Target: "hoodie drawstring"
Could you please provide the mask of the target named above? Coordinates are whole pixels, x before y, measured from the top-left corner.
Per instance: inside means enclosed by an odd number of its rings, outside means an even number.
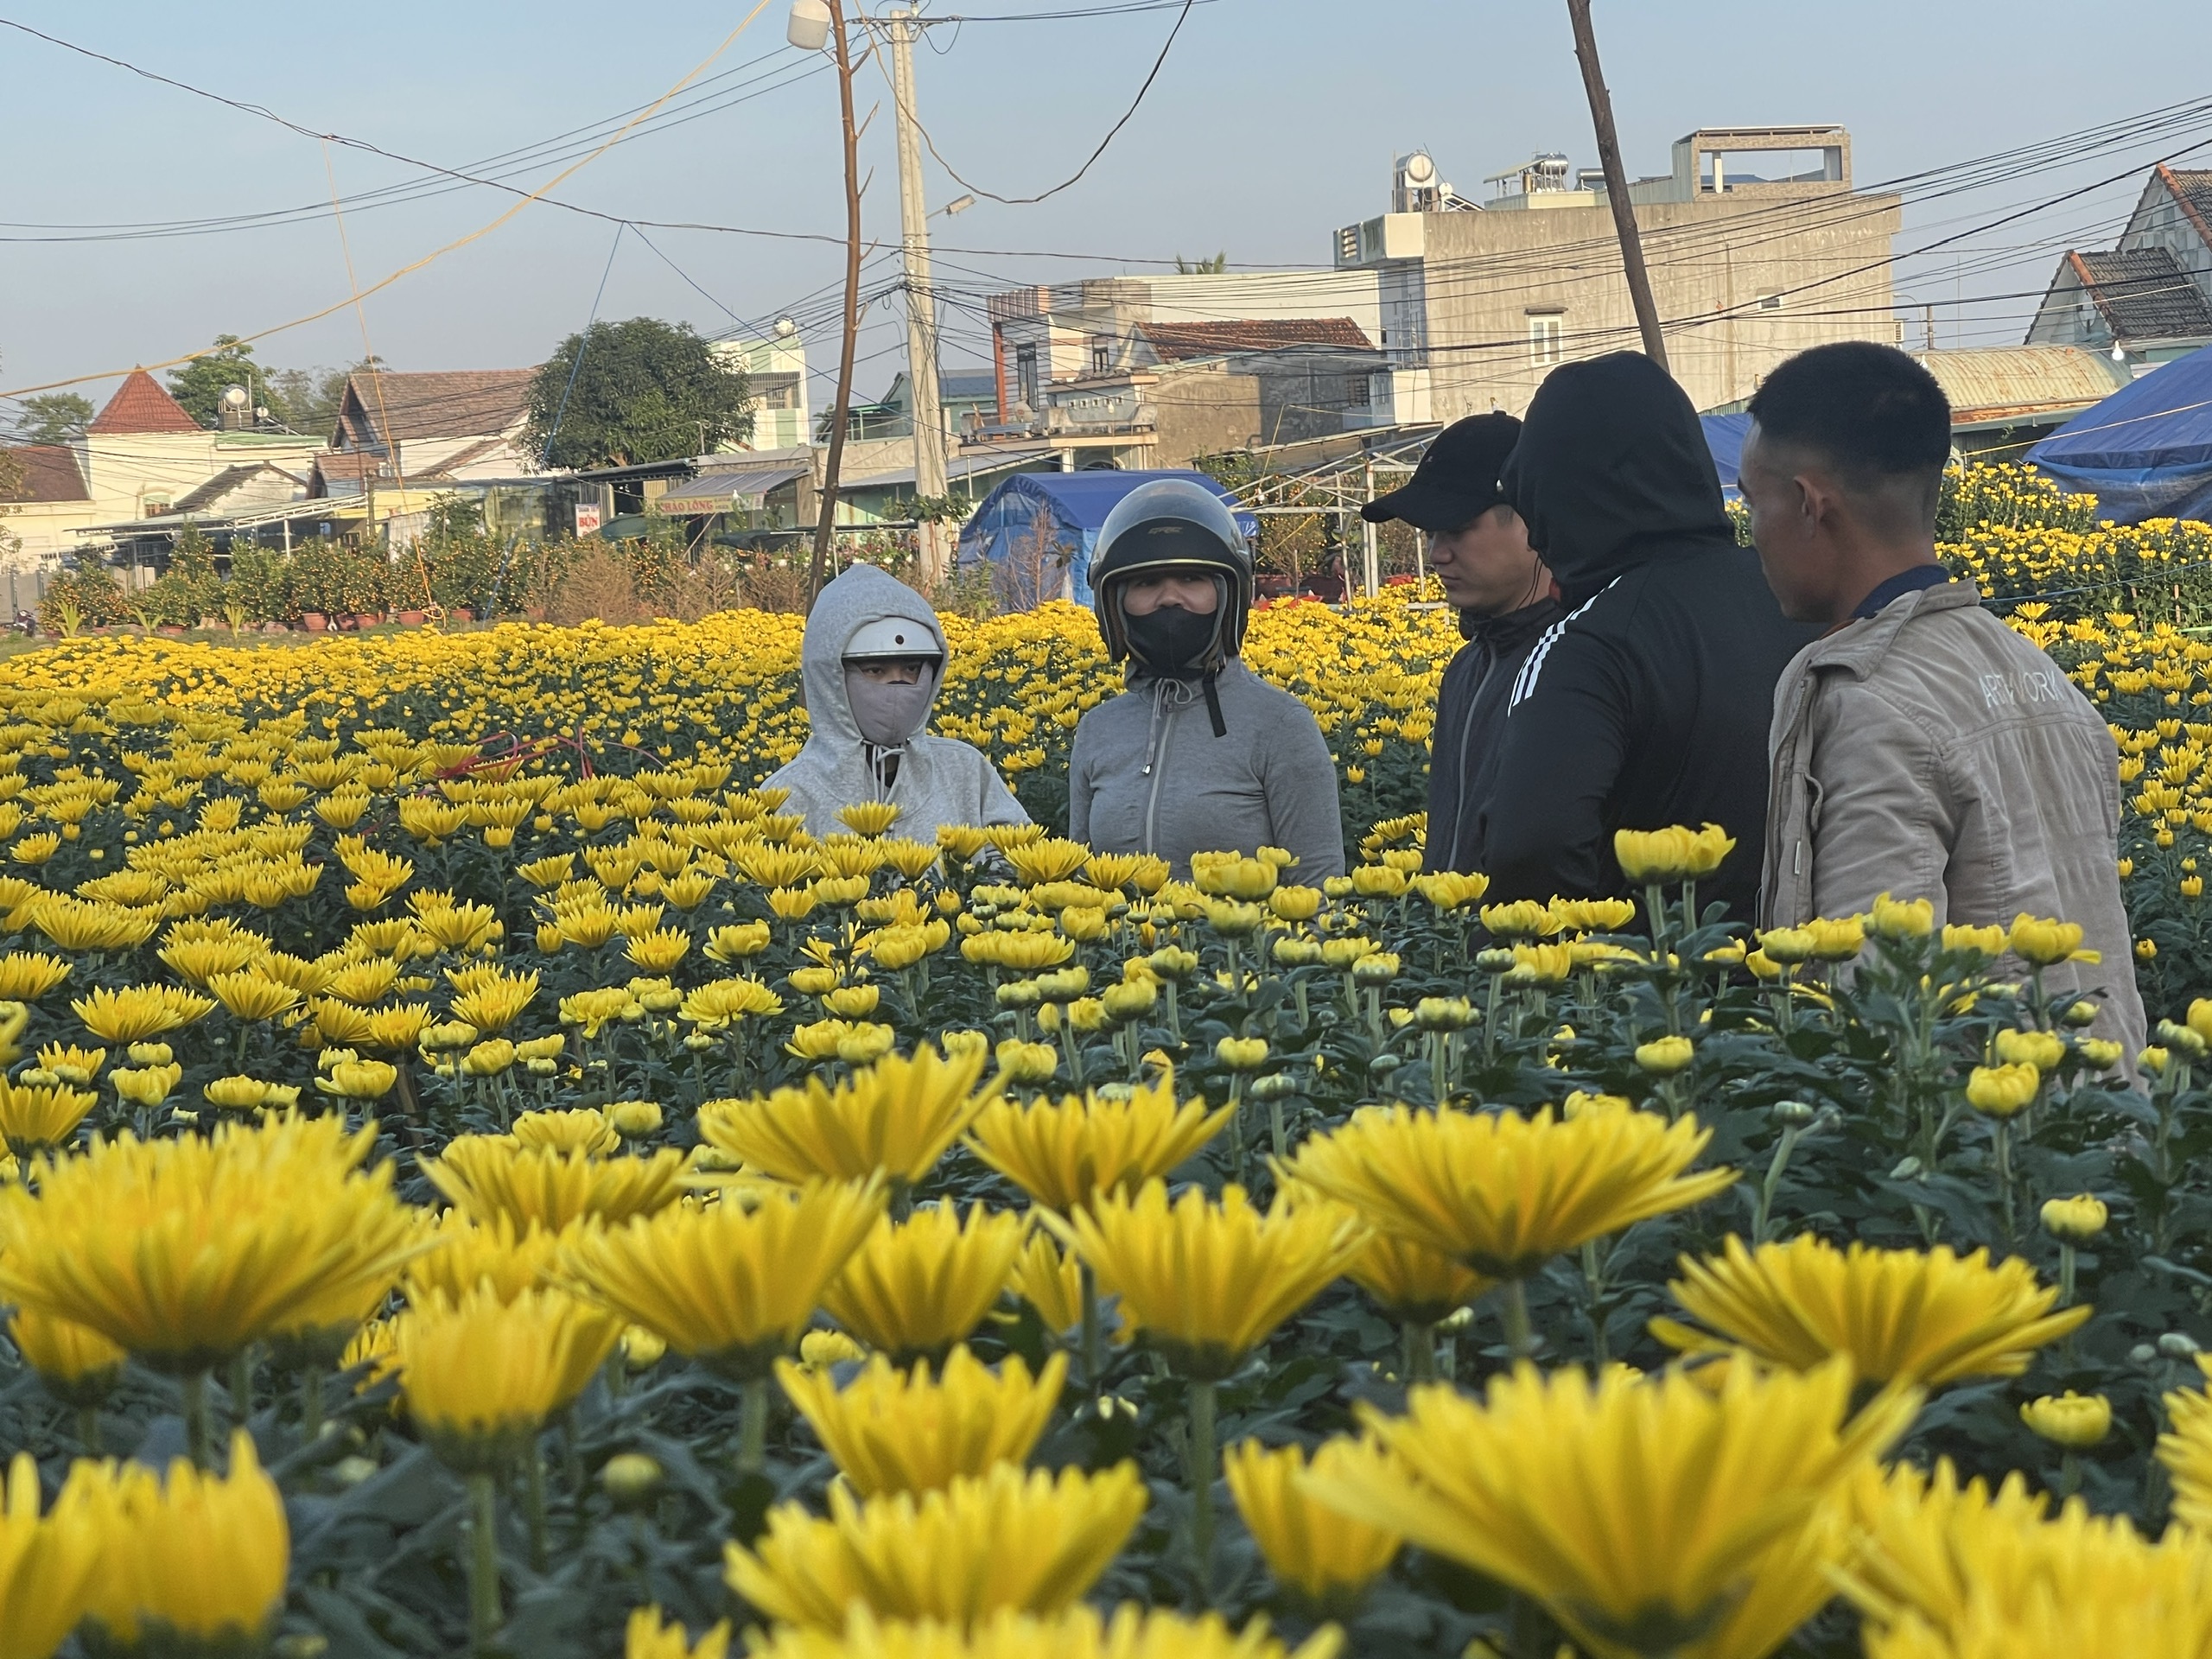
[[[1197,694],[1187,682],[1162,677],[1154,681],[1154,698],[1146,756],[1141,775],[1150,777],[1158,760],[1169,715],[1196,700]],[[1217,705],[1213,699],[1210,677],[1207,685],[1207,699],[1214,712],[1217,736],[1222,734]]]

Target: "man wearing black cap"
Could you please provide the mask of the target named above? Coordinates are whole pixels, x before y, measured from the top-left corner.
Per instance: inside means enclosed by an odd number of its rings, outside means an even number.
[[[1549,569],[1529,546],[1522,520],[1503,499],[1498,480],[1522,425],[1510,415],[1493,413],[1458,421],[1436,436],[1408,484],[1365,505],[1362,515],[1370,522],[1404,521],[1428,536],[1429,559],[1467,641],[1444,671],[1433,731],[1425,865],[1428,870],[1474,870],[1481,851],[1478,832],[1514,680],[1541,633],[1562,613]]]

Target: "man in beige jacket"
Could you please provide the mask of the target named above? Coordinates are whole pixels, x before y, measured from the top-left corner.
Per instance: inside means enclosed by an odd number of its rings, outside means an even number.
[[[1933,901],[1938,923],[2009,925],[2020,912],[2081,924],[2087,959],[2045,972],[2045,986],[2101,1000],[2097,1031],[2138,1051],[2145,1031],[2116,863],[2120,798],[2115,746],[2103,718],[2045,654],[1982,607],[1974,583],[1951,580],[1934,555],[1935,509],[1950,442],[1948,404],[1932,375],[1902,353],[1869,342],[1818,346],[1783,363],[1755,394],[1739,475],[1763,569],[1786,615],[1827,629],[1794,658],[1777,685],[1770,740],[1770,786],[1761,912],[1764,926],[1865,912],[1879,893]]]

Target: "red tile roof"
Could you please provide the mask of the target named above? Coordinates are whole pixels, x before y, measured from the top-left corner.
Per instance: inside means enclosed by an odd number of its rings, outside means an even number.
[[[1145,323],[1138,328],[1162,361],[1168,361],[1311,346],[1372,350],[1373,345],[1354,321],[1347,317],[1306,319],[1259,319],[1173,324]]]
[[[120,434],[194,433],[204,430],[144,369],[134,369],[86,429],[92,433]]]
[[[6,448],[0,455],[17,464],[22,470],[22,483],[14,488],[0,491],[0,500],[20,503],[87,501],[91,499],[73,450],[67,445],[36,445]]]

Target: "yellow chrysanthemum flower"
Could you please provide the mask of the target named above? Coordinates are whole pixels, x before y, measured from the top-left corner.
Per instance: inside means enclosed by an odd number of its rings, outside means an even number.
[[[950,1202],[920,1206],[903,1223],[883,1218],[823,1292],[823,1307],[855,1338],[899,1363],[939,1357],[980,1325],[1006,1284],[1027,1229],[1021,1217],[972,1205],[964,1219]]]
[[[586,1151],[556,1151],[508,1137],[471,1135],[454,1138],[437,1159],[423,1160],[424,1173],[449,1201],[481,1223],[504,1215],[519,1228],[534,1224],[555,1233],[582,1217],[594,1217],[610,1223],[654,1213],[677,1200],[684,1189],[685,1164],[683,1154],[665,1147],[647,1156],[600,1157]]]
[[[40,1512],[41,1484],[37,1465],[28,1451],[15,1454],[0,1489],[0,1650],[13,1659],[42,1659],[55,1651],[81,1620],[103,1554],[101,1531],[81,1503],[72,1503],[42,1517]]]
[[[1389,1566],[1403,1541],[1397,1533],[1360,1522],[1314,1499],[1301,1484],[1309,1466],[1306,1452],[1295,1445],[1270,1451],[1254,1440],[1231,1446],[1224,1460],[1224,1471],[1232,1498],[1278,1582],[1295,1591],[1317,1610],[1346,1611],[1359,1592]],[[1371,1465],[1390,1456],[1374,1440],[1338,1438],[1325,1442],[1313,1457],[1311,1469],[1323,1478],[1363,1483]]]
[[[1119,1295],[1124,1341],[1141,1332],[1188,1378],[1204,1382],[1225,1377],[1285,1319],[1346,1269],[1367,1243],[1368,1230],[1354,1217],[1328,1206],[1277,1205],[1264,1213],[1250,1205],[1243,1188],[1230,1185],[1217,1203],[1194,1187],[1171,1205],[1165,1182],[1154,1179],[1129,1198],[1102,1197],[1064,1219],[1046,1212],[1042,1219],[1091,1266],[1103,1288]]]
[[[118,989],[102,986],[70,1005],[87,1030],[111,1045],[124,1045],[173,1031],[203,1017],[216,1006],[215,1000],[174,986],[134,986]]]
[[[799,1504],[781,1504],[769,1512],[767,1529],[752,1549],[733,1543],[726,1547],[725,1577],[731,1588],[769,1618],[822,1630],[841,1629],[855,1605],[886,1618],[969,1624],[1007,1608],[1052,1614],[1077,1602],[1109,1565],[1147,1506],[1145,1486],[1135,1464],[1124,1463],[1094,1475],[1071,1467],[1056,1476],[1000,1463],[982,1477],[957,1478],[943,1489],[860,1500],[842,1487],[831,1487],[828,1518],[817,1518]]]
[[[143,1463],[80,1462],[74,1466],[54,1509],[57,1521],[67,1510],[97,1533],[100,1544],[98,1567],[88,1586],[86,1616],[115,1643],[129,1649],[152,1631],[163,1630],[205,1644],[227,1643],[240,1652],[256,1649],[283,1602],[289,1560],[289,1537],[282,1495],[258,1462],[251,1437],[241,1428],[232,1438],[227,1475],[219,1476],[179,1459],[162,1475]]]
[[[1777,1643],[1833,1593],[1818,1561],[1794,1560],[1827,1501],[1910,1425],[1918,1395],[1894,1390],[1847,1421],[1853,1373],[1840,1360],[1805,1374],[1732,1365],[1717,1391],[1677,1372],[1647,1379],[1617,1368],[1592,1378],[1573,1369],[1545,1376],[1529,1363],[1492,1379],[1480,1402],[1441,1384],[1414,1388],[1403,1418],[1363,1408],[1360,1415],[1392,1455],[1351,1478],[1309,1471],[1303,1485],[1316,1499],[1463,1563],[1536,1599],[1597,1654],[1624,1659],[1639,1655],[1766,1652],[1756,1641],[1738,1642],[1747,1619]],[[1763,1571],[1778,1554],[1790,1568],[1777,1583]]]
[[[1165,1075],[1116,1099],[1095,1093],[1023,1105],[1000,1099],[988,1104],[969,1127],[969,1142],[979,1157],[1020,1185],[1038,1205],[1064,1213],[1084,1205],[1102,1191],[1125,1196],[1154,1178],[1166,1175],[1192,1155],[1228,1123],[1231,1108],[1209,1113],[1203,1095],[1178,1104],[1172,1075]]]
[[[35,1192],[16,1187],[0,1192],[0,1300],[91,1327],[153,1366],[181,1373],[203,1371],[279,1327],[331,1283],[397,1268],[418,1248],[413,1214],[392,1195],[392,1165],[356,1173],[375,1136],[373,1125],[348,1138],[341,1122],[289,1118],[220,1125],[213,1135],[143,1143],[126,1133],[71,1157],[41,1161]]]
[[[624,1659],[725,1659],[730,1634],[727,1619],[708,1629],[694,1645],[681,1624],[664,1624],[658,1606],[634,1608],[626,1626]]]
[[[79,1125],[99,1097],[95,1092],[73,1088],[60,1083],[20,1084],[0,1076],[0,1148],[21,1159],[63,1145],[73,1136]]]
[[[957,1478],[980,1476],[999,1463],[1021,1464],[1047,1427],[1065,1381],[1067,1357],[1055,1353],[1034,1377],[1019,1357],[1008,1357],[995,1375],[961,1345],[949,1355],[940,1376],[933,1377],[927,1361],[904,1371],[880,1355],[841,1389],[826,1372],[779,1360],[776,1373],[784,1390],[813,1428],[847,1481],[861,1497],[942,1488]]]
[[[493,1287],[480,1285],[454,1304],[436,1292],[393,1321],[392,1338],[405,1409],[443,1460],[463,1472],[501,1467],[528,1446],[550,1418],[579,1395],[609,1355],[621,1332],[621,1321],[596,1306],[558,1290],[536,1288],[504,1300]]]
[[[1336,1659],[1344,1638],[1335,1625],[1325,1626],[1292,1651],[1268,1632],[1265,1618],[1256,1619],[1239,1631],[1217,1614],[1191,1615],[1125,1604],[1109,1620],[1095,1608],[1082,1605],[1045,1618],[1009,1609],[971,1624],[928,1621],[880,1621],[863,1609],[854,1609],[841,1630],[784,1624],[759,1640],[750,1659],[1035,1659],[1043,1655],[1053,1659]]]
[[[1838,1354],[1849,1357],[1859,1377],[1876,1382],[1904,1382],[1937,1388],[1974,1376],[2020,1375],[2038,1349],[2077,1328],[2091,1316],[2088,1306],[2053,1311],[2058,1292],[2041,1286],[2031,1264],[2017,1255],[1993,1264],[1985,1249],[1961,1258],[1949,1249],[1879,1250],[1855,1243],[1842,1250],[1809,1234],[1751,1250],[1732,1236],[1720,1259],[1681,1259],[1684,1277],[1669,1286],[1676,1300],[1706,1332],[1664,1319],[1653,1321],[1654,1332],[1679,1350],[1723,1352],[1739,1346],[1772,1363],[1808,1371]]]
[[[1711,1136],[1688,1115],[1673,1122],[1656,1114],[1618,1105],[1557,1118],[1548,1107],[1529,1117],[1510,1111],[1416,1110],[1397,1106],[1361,1109],[1343,1128],[1305,1141],[1285,1173],[1351,1207],[1377,1230],[1431,1247],[1492,1278],[1512,1279],[1533,1273],[1551,1257],[1644,1218],[1700,1203],[1735,1182],[1732,1169],[1685,1173]]]
[[[709,1101],[697,1111],[698,1132],[706,1142],[780,1181],[860,1179],[877,1173],[909,1185],[921,1179],[993,1096],[976,1089],[985,1059],[981,1051],[968,1051],[948,1058],[925,1045],[911,1058],[890,1054],[833,1086],[810,1077],[803,1088],[781,1089],[761,1099]]]
[[[880,1186],[872,1182],[757,1190],[741,1203],[728,1198],[710,1207],[677,1206],[622,1226],[586,1230],[573,1237],[562,1254],[561,1280],[633,1323],[655,1332],[674,1349],[743,1380],[766,1376],[772,1359],[788,1351],[809,1323],[824,1289],[875,1224],[885,1204]]]

